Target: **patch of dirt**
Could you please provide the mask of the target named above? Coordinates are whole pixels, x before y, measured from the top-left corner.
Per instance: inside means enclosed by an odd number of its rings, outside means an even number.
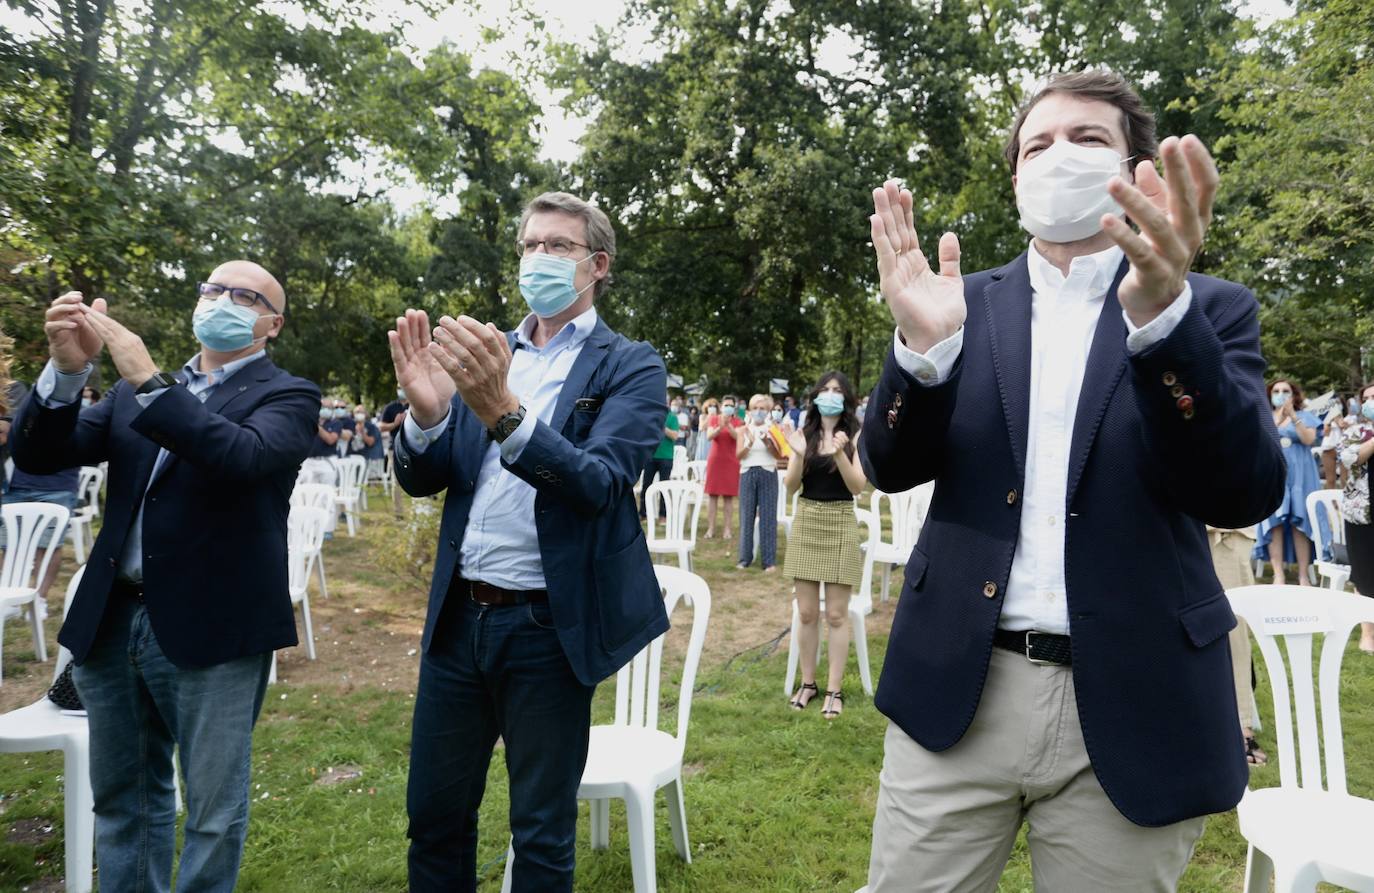
[[[21,893],[64,893],[66,887],[64,878],[62,876],[42,878],[20,888]]]
[[[46,819],[18,819],[12,823],[7,833],[7,839],[8,843],[37,847],[51,839],[54,832],[54,825]]]
[[[318,786],[332,786],[347,781],[351,781],[361,778],[363,774],[362,768],[354,765],[347,765],[336,767],[329,767],[315,779],[314,784]]]

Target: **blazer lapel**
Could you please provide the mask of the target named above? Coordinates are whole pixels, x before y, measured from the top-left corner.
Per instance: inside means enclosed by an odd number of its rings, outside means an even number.
[[[273,377],[276,370],[269,357],[263,357],[238,371],[225,382],[221,383],[204,402],[206,409],[212,413],[221,414],[228,405],[243,394],[256,388]],[[171,452],[155,470],[150,486],[163,476],[167,470],[179,458]],[[185,386],[184,381],[180,386]]]
[[[1027,258],[1025,253],[997,272],[983,293],[991,350],[1009,436],[1019,478],[1024,478],[1026,450],[1028,433],[1031,343],[1031,307],[1032,297]]]
[[[561,389],[550,424],[554,432],[561,432],[577,400],[582,396],[591,377],[602,361],[612,339],[612,333],[604,321],[598,318],[596,326],[585,342]]]
[[[1117,294],[1119,286],[1128,269],[1128,263],[1123,260],[1106,295],[1099,317],[1085,369],[1071,440],[1066,497],[1066,505],[1071,505],[1075,491],[1108,403],[1126,368],[1126,328]]]

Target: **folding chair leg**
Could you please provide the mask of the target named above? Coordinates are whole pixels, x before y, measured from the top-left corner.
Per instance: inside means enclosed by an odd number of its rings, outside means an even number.
[[[354,513],[351,509],[346,511],[346,519],[350,538],[356,536],[356,530]]]
[[[892,566],[884,562],[882,576],[882,601],[889,601],[890,579]]]
[[[873,693],[873,685],[868,655],[865,620],[861,611],[850,611],[851,633],[864,692],[871,697]]]
[[[502,887],[502,893],[511,893],[512,885],[514,854],[512,837],[512,841],[508,843]]]
[[[800,625],[799,610],[795,597],[792,602],[792,616],[787,663],[787,668],[784,685],[784,696],[791,697],[799,661],[799,644],[798,640]]]
[[[75,562],[79,566],[86,562],[85,553],[85,529],[83,523],[76,521],[71,525],[72,541]]]
[[[685,807],[681,774],[679,772],[676,778],[664,787],[667,803],[669,823],[675,847],[680,857],[689,864],[692,860],[686,826]]]
[[[1300,866],[1275,865],[1274,893],[1315,893],[1320,877],[1320,873],[1312,864],[1304,864]]]
[[[269,673],[268,684],[275,684],[277,681],[277,655],[275,651],[273,651]]]
[[[651,789],[632,786],[627,790],[625,799],[627,815],[634,893],[656,893],[656,866],[654,816],[654,802],[655,792]]]
[[[325,575],[325,572],[322,554],[315,556],[315,562],[319,577],[321,592],[324,598],[328,599],[329,597]]]
[[[1252,845],[1248,847],[1245,881],[1243,889],[1245,893],[1268,893],[1274,869],[1273,863],[1269,856]]]
[[[71,736],[64,747],[64,833],[66,890],[76,893],[89,893],[92,887],[94,819],[93,812],[93,795],[89,778],[89,740],[84,734]]]
[[[302,597],[301,605],[305,631],[307,652],[309,659],[314,660],[316,659],[315,647],[313,643],[313,630],[308,598],[308,594]]]
[[[609,848],[609,799],[593,799],[589,801],[590,815],[591,847],[595,850],[605,850]]]
[[[30,603],[29,607],[31,619],[31,626],[33,633],[37,658],[40,663],[48,661],[45,638],[38,601],[38,596],[34,601]]]

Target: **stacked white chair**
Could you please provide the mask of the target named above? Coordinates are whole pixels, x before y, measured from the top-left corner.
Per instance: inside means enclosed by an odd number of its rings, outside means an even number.
[[[363,491],[363,484],[366,473],[366,459],[361,456],[348,456],[335,461],[338,472],[336,503],[338,509],[344,512],[350,537],[355,536],[357,523]]]
[[[1312,519],[1314,564],[1319,577],[1329,581],[1328,585],[1332,590],[1343,591],[1350,578],[1350,566],[1331,560],[1322,560],[1321,556],[1331,544],[1345,544],[1345,532],[1341,508],[1342,490],[1326,489],[1312,492],[1306,498],[1307,516]],[[1325,513],[1331,536],[1331,543],[1326,542],[1319,520],[1320,513]]]
[[[671,480],[688,480],[688,470],[689,458],[686,447],[682,445],[674,445],[673,450],[673,456],[671,468],[669,476]]]
[[[1247,620],[1263,656],[1272,688],[1280,786],[1247,791],[1237,809],[1240,831],[1249,843],[1245,893],[1267,893],[1272,876],[1276,893],[1316,890],[1319,880],[1357,891],[1374,891],[1374,848],[1369,845],[1369,829],[1374,827],[1374,801],[1351,795],[1347,787],[1340,705],[1340,669],[1351,633],[1359,622],[1374,622],[1374,602],[1357,595],[1290,585],[1256,585],[1227,591],[1233,610]],[[1322,639],[1314,699],[1313,648],[1318,634]],[[1289,663],[1277,645],[1283,639]],[[1316,700],[1320,699],[1320,737]]]
[[[916,543],[927,513],[934,490],[934,482],[929,482],[906,491],[890,494],[874,490],[868,514],[871,519],[868,538],[860,547],[865,555],[861,588],[865,595],[871,597],[874,565],[882,565],[882,600],[887,601],[889,597],[891,569],[895,566],[905,566]],[[882,504],[888,502],[891,519],[891,539],[883,539]]]
[[[100,514],[100,501],[104,478],[104,471],[99,466],[82,466],[80,470],[79,482],[77,492],[78,500],[82,503],[71,516],[70,533],[72,538],[74,558],[78,565],[85,565],[87,554],[86,542],[88,538],[93,541],[93,520]]]
[[[89,740],[88,725],[84,712],[61,711],[45,694],[36,702],[0,715],[0,753],[29,753],[50,750],[62,750],[64,757],[64,837],[66,890],[72,893],[88,893],[92,888],[94,832],[93,799],[89,776]],[[64,607],[64,618],[86,568],[82,565],[68,582]],[[52,680],[57,679],[71,659],[71,653],[60,646]]]
[[[324,513],[326,520],[323,531],[329,531],[335,517],[336,491],[331,484],[310,483],[296,485],[291,497],[291,507],[310,507],[319,509]],[[311,568],[317,572],[323,597],[328,598],[327,584],[321,548],[310,555]]]
[[[292,604],[300,606],[304,630],[304,640],[308,657],[312,660],[316,659],[313,632],[308,593],[309,576],[312,557],[320,555],[327,511],[316,507],[293,506],[290,511],[288,526],[288,589]],[[268,682],[276,682],[276,655],[274,651]]]
[[[686,463],[686,480],[704,485],[706,473],[706,460],[691,460]]]
[[[691,571],[691,555],[695,549],[699,517],[704,497],[703,485],[683,480],[656,480],[645,493],[646,527],[646,539],[650,554],[672,554],[677,556],[680,568]],[[665,508],[666,520],[658,521],[660,507]]]
[[[588,757],[577,797],[590,801],[592,848],[600,850],[609,849],[609,799],[625,800],[634,893],[651,893],[656,890],[655,809],[657,790],[664,789],[675,850],[684,861],[691,862],[683,792],[682,770],[695,678],[709,622],[711,596],[703,578],[678,568],[658,565],[654,566],[670,618],[679,605],[690,607],[692,614],[688,646],[677,693],[676,730],[672,733],[659,729],[660,690],[664,636],[659,636],[617,673],[614,722],[591,728]],[[514,852],[508,848],[503,893],[510,892]]]
[[[3,630],[5,615],[12,608],[28,612],[38,661],[46,662],[47,654],[42,622],[45,611],[41,604],[38,586],[44,578],[51,562],[58,559],[70,513],[64,506],[48,503],[11,503],[0,506],[0,513],[6,534],[6,545],[0,576],[0,649],[3,645]],[[47,546],[39,546],[45,532],[50,532]]]

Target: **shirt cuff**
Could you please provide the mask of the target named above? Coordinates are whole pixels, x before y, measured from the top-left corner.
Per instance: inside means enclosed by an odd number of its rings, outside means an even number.
[[[41,405],[52,408],[69,405],[78,401],[82,391],[93,371],[93,366],[89,361],[81,372],[73,374],[63,373],[57,369],[50,359],[42,371],[35,385],[35,392]]]
[[[932,347],[924,354],[912,350],[903,342],[899,329],[894,329],[894,354],[899,366],[924,386],[935,386],[947,381],[962,349],[963,326],[955,333]]]
[[[1185,281],[1185,287],[1179,296],[1153,320],[1142,327],[1136,327],[1123,309],[1123,316],[1127,330],[1127,353],[1133,356],[1139,354],[1168,337],[1177,327],[1190,308],[1192,299],[1191,285]]]
[[[527,411],[520,424],[499,446],[503,461],[508,464],[512,464],[517,460],[532,437],[538,422],[538,418],[534,413]]]
[[[423,454],[440,436],[447,426],[451,412],[451,407],[439,423],[429,429],[422,429],[414,419],[413,413],[407,413],[403,426],[405,448],[411,455],[416,456]]]
[[[140,394],[135,392],[134,397],[141,407],[146,408],[152,404],[157,398],[170,389],[169,387],[161,387],[149,393]]]

